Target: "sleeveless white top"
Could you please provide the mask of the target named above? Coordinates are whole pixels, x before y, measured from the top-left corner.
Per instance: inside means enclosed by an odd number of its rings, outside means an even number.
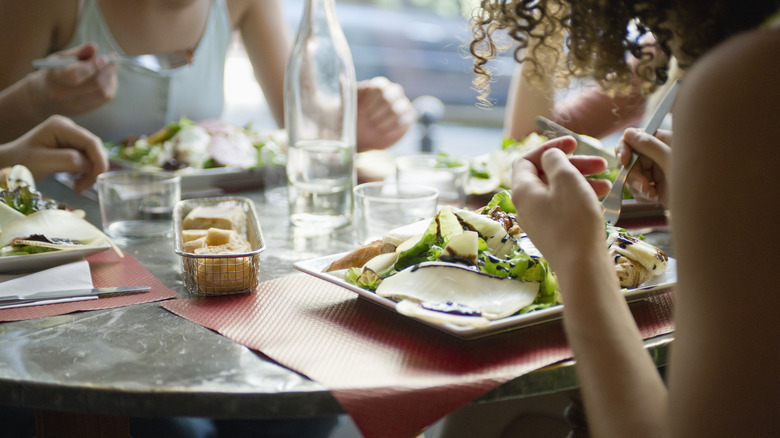
[[[192,64],[165,72],[155,73],[125,64],[119,66],[117,94],[112,100],[90,112],[73,117],[74,121],[93,132],[105,141],[119,141],[131,136],[139,136],[153,133],[172,121],[177,121],[183,116],[196,120],[219,118],[224,104],[224,73],[225,59],[232,32],[230,17],[224,0],[214,0],[211,5],[206,28],[195,51]],[[83,7],[74,37],[67,47],[72,47],[89,42],[97,43],[100,54],[115,52],[120,55],[125,54],[113,37],[100,11],[96,0],[87,0]]]

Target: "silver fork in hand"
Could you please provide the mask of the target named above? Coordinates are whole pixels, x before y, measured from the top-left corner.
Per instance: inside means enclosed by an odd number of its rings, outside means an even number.
[[[611,225],[615,225],[619,219],[622,207],[624,185],[628,175],[638,159],[638,153],[632,153],[629,163],[621,169],[615,180],[609,193],[602,202],[606,221]],[[652,135],[655,135],[667,113],[669,112],[674,102],[679,86],[679,80],[676,80],[671,86],[663,98],[645,127],[644,131]]]
[[[157,54],[149,54],[132,56],[118,55],[108,55],[108,60],[112,62],[125,63],[131,64],[153,72],[159,72],[173,69],[192,63],[192,50],[178,50]],[[59,68],[68,66],[80,61],[77,57],[67,56],[69,57],[49,56],[51,57],[36,59],[31,62],[36,69],[55,68]]]

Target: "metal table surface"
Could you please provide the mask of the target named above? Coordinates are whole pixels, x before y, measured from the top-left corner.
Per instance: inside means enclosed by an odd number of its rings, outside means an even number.
[[[139,305],[0,324],[0,404],[20,406],[42,410],[125,416],[208,416],[216,418],[296,418],[340,414],[345,411],[323,386],[277,364],[260,354],[161,308],[155,303]],[[267,247],[261,258],[261,282],[294,273],[292,262],[353,249],[353,230],[347,228],[331,235],[305,236],[289,227],[284,187],[266,191],[260,190],[236,193],[254,200]],[[482,396],[475,403],[537,395],[577,388],[573,360],[521,376]],[[172,239],[149,239],[120,245],[163,283],[184,297],[188,296],[182,283],[179,257],[173,251]],[[44,194],[86,211],[88,221],[100,224],[98,204],[93,200],[78,196],[56,181],[47,179],[39,187]],[[659,365],[665,365],[668,347],[674,336],[668,335],[647,341],[647,347]],[[652,233],[653,243],[667,249],[670,237],[665,233]]]

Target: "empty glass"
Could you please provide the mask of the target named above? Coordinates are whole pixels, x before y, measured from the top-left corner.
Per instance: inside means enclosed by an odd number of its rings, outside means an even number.
[[[422,219],[429,219],[435,216],[437,210],[438,192],[435,188],[413,184],[407,184],[392,182],[372,182],[359,185],[354,188],[357,240],[359,244],[367,243],[377,239],[381,239],[384,233],[394,229]]]
[[[172,231],[172,212],[175,205],[181,198],[180,177],[171,172],[134,170],[121,170],[99,174],[97,184],[103,229],[110,237],[128,239],[169,235]]]

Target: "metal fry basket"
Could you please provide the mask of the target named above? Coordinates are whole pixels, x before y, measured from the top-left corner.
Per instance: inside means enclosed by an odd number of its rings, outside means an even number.
[[[185,287],[191,294],[199,296],[216,296],[252,292],[259,283],[259,264],[260,253],[266,248],[254,206],[250,199],[242,197],[218,197],[184,200],[177,203],[174,210],[174,251],[182,258],[183,280]],[[197,206],[232,208],[238,206],[244,213],[246,219],[244,229],[237,231],[247,239],[251,248],[249,252],[230,254],[197,254],[183,251],[183,234],[182,221]]]

